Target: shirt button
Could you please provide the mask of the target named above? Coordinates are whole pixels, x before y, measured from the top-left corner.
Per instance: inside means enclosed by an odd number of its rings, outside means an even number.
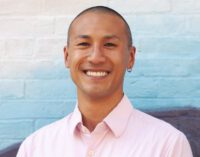
[[[91,150],[89,151],[88,152],[88,157],[93,157],[94,156],[94,152],[95,151]]]
[[[83,128],[83,133],[86,134],[87,133],[87,129],[85,128]]]

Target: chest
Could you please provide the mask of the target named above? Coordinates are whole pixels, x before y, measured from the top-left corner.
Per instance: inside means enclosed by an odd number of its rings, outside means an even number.
[[[51,141],[51,143],[47,143],[48,147],[45,147],[44,143],[43,145],[37,147],[34,153],[33,157],[43,156],[44,157],[53,157],[57,156],[62,157],[163,157],[162,153],[163,149],[160,145],[158,145],[156,141],[147,140],[146,142],[140,140],[133,137],[116,138],[109,134],[105,134],[104,136],[103,134],[94,138],[86,136],[84,137],[78,136],[80,137],[69,137],[65,139],[59,139],[63,141],[54,140],[56,141]]]

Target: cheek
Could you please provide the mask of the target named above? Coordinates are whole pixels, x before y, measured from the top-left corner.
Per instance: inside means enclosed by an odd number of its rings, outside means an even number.
[[[83,63],[84,59],[84,54],[83,53],[75,52],[76,51],[72,52],[72,53],[69,58],[70,67],[71,73],[76,73],[80,67],[81,63]]]
[[[120,69],[125,69],[123,68],[127,66],[128,59],[127,54],[124,53],[124,51],[119,51],[121,52],[118,52],[114,54],[111,56],[113,61],[115,64],[115,65],[119,66]]]
[[[79,59],[79,57],[78,53],[72,51],[69,55],[69,62],[70,66],[72,66],[73,67]]]

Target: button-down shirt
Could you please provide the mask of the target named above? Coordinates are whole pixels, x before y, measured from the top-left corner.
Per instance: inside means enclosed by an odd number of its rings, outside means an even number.
[[[184,134],[173,127],[169,124],[161,120],[157,119],[138,110],[133,108],[127,97],[125,95],[120,102],[109,114],[104,120],[97,125],[93,132],[90,132],[83,124],[81,114],[77,105],[73,113],[70,114],[64,118],[40,129],[27,138],[20,147],[17,157],[192,157],[192,154],[190,146]]]

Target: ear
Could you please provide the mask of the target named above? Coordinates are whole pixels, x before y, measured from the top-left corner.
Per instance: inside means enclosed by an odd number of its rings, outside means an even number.
[[[69,54],[67,46],[65,46],[64,49],[64,59],[65,67],[68,68],[69,68]]]
[[[129,53],[129,58],[128,62],[127,69],[132,69],[135,62],[135,57],[136,49],[133,45],[131,48],[130,46]]]

